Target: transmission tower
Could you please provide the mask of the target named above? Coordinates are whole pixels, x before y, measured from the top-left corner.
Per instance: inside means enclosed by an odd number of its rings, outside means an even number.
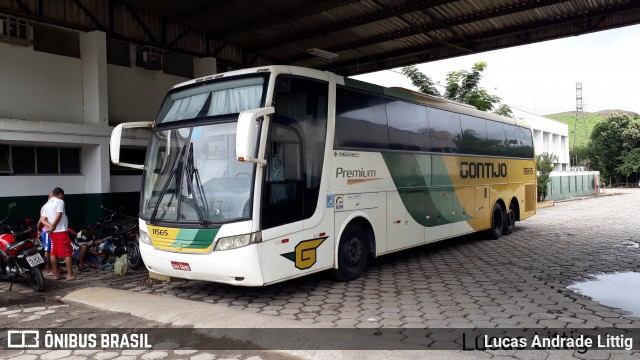
[[[574,147],[577,143],[576,142],[578,139],[579,141],[583,134],[585,143],[588,139],[588,132],[585,115],[584,113],[582,91],[582,82],[576,82],[576,117],[574,125],[574,137],[573,141]]]
[[[588,132],[584,110],[583,106],[582,89],[582,82],[576,82],[576,108],[574,128],[573,141],[573,147],[577,146],[577,141],[583,139],[582,144],[586,144],[588,140]],[[579,166],[578,160],[576,154],[575,166]]]

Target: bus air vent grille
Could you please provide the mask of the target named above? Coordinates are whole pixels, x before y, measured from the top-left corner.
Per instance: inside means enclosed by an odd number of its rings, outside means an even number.
[[[536,185],[534,184],[529,184],[525,185],[525,211],[527,212],[534,211],[536,207]]]

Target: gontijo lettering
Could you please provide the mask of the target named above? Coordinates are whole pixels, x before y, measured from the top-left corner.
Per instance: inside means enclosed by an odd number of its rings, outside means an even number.
[[[471,179],[482,178],[507,178],[507,163],[477,162],[460,162],[460,177],[464,179],[471,178]]]

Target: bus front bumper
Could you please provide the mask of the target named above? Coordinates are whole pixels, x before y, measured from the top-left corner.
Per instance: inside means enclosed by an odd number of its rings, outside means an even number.
[[[149,272],[172,277],[185,279],[209,281],[241,286],[260,286],[264,285],[259,260],[257,246],[254,244],[231,250],[215,251],[209,254],[195,254],[177,253],[159,250],[148,244],[140,242],[140,250],[142,258]]]

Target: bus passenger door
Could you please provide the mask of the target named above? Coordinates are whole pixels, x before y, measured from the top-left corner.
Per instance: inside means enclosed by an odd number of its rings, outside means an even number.
[[[490,220],[490,213],[489,188],[488,186],[475,186],[475,198],[474,211],[475,209],[474,219],[472,225],[476,231],[487,229],[489,228]]]

